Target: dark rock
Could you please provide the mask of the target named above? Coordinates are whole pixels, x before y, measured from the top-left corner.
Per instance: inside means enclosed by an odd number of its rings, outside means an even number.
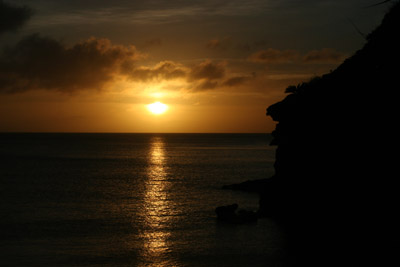
[[[389,244],[399,239],[397,227],[399,222],[394,213],[399,202],[397,180],[393,174],[398,172],[392,153],[398,149],[396,131],[400,104],[396,96],[397,91],[400,56],[400,40],[398,36],[400,25],[400,5],[397,1],[383,20],[381,25],[368,36],[366,45],[332,72],[295,87],[289,87],[289,94],[285,99],[267,108],[267,114],[279,123],[273,133],[273,144],[277,145],[275,168],[275,174],[265,185],[261,194],[259,215],[276,217],[284,226],[287,232],[290,266],[362,266],[375,260],[381,262],[376,266],[383,266],[385,260],[393,260],[392,248]]]
[[[250,211],[241,209],[237,211],[239,205],[235,203],[235,204],[224,206],[217,207],[215,210],[217,217],[218,220],[223,222],[235,224],[241,224],[245,223],[256,222],[258,219],[257,213]]]
[[[244,182],[236,184],[225,185],[221,188],[224,189],[231,190],[248,192],[261,193],[262,190],[261,189],[265,187],[265,183],[266,184],[268,179],[260,179],[256,180],[248,180]]]
[[[236,214],[235,212],[238,208],[238,204],[235,203],[235,204],[225,206],[221,206],[216,208],[215,211],[219,220],[230,220],[236,216]]]

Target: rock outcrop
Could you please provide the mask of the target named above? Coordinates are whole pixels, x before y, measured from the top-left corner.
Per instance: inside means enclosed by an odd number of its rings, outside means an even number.
[[[268,108],[266,113],[279,123],[273,133],[273,144],[277,145],[275,168],[275,176],[268,180],[261,195],[260,206],[260,215],[277,217],[287,229],[289,240],[289,265],[300,266],[362,266],[362,261],[383,260],[378,266],[385,266],[384,260],[389,259],[393,248],[388,241],[398,241],[396,216],[398,199],[397,172],[395,160],[397,152],[397,115],[400,104],[396,95],[399,89],[400,39],[400,5],[397,1],[384,18],[380,26],[368,35],[365,46],[330,73],[297,86],[289,86],[286,98]]]
[[[217,207],[215,211],[217,215],[217,219],[222,222],[233,224],[239,224],[252,223],[257,221],[258,219],[257,213],[249,210],[240,209],[238,210],[239,205],[235,203],[230,205]]]

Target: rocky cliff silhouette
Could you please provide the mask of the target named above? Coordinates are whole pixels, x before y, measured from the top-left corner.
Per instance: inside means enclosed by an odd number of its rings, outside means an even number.
[[[329,73],[305,83],[288,87],[286,98],[268,108],[266,113],[279,123],[273,133],[273,144],[277,145],[275,168],[275,175],[266,182],[260,199],[260,215],[273,217],[280,221],[285,228],[288,236],[287,259],[286,264],[290,266],[361,266],[365,263],[375,262],[379,266],[387,266],[384,262],[396,265],[392,256],[398,254],[399,243],[397,228],[400,227],[397,220],[399,188],[396,183],[399,178],[397,164],[397,124],[400,104],[396,93],[399,89],[400,67],[400,5],[397,0],[384,18],[380,26],[368,35],[366,45],[336,69]]]

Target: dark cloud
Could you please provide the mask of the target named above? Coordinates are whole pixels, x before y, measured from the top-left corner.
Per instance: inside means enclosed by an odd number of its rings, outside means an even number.
[[[319,50],[313,50],[308,52],[303,56],[300,55],[300,53],[294,50],[281,50],[269,48],[269,49],[259,51],[251,55],[247,60],[254,62],[272,64],[295,63],[305,63],[324,64],[341,63],[346,57],[346,55],[342,53],[330,48],[326,48]]]
[[[221,51],[225,51],[231,49],[235,49],[240,51],[244,51],[246,52],[258,49],[260,49],[266,45],[266,42],[262,40],[251,42],[236,42],[230,37],[223,37],[225,38],[218,39],[218,38],[210,40],[206,43],[206,48]]]
[[[225,77],[226,71],[226,62],[214,62],[210,60],[206,60],[198,64],[190,67],[186,75],[186,80],[189,86],[188,90],[191,92],[200,92],[209,90],[218,89],[221,81]]]
[[[18,6],[12,5],[1,0],[0,1],[0,34],[1,34],[8,31],[13,31],[18,29],[23,26],[26,21],[31,17],[32,13],[31,9],[25,6]]]
[[[144,44],[144,47],[147,48],[158,46],[161,46],[162,44],[162,40],[159,38],[148,39]]]
[[[164,61],[159,63],[153,67],[133,67],[130,69],[125,69],[123,73],[124,74],[128,75],[131,80],[141,82],[171,80],[180,78],[185,80],[188,82],[189,86],[188,90],[192,92],[199,92],[216,89],[223,87],[232,87],[241,85],[254,78],[255,74],[246,76],[234,76],[224,80],[226,73],[226,62],[214,62],[207,60],[196,65],[189,67],[183,65],[172,61]]]
[[[228,79],[221,84],[224,86],[232,87],[241,85],[245,83],[251,79],[253,77],[251,76],[237,76]]]
[[[243,44],[238,44],[236,45],[236,49],[238,49],[238,50],[247,52],[251,50],[252,48],[250,44],[246,43],[241,43]]]
[[[154,67],[138,67],[123,71],[125,75],[126,74],[133,80],[147,82],[145,81],[158,80],[169,80],[178,78],[182,78],[186,77],[187,73],[187,69],[183,65],[170,61],[163,61],[158,64]]]
[[[215,63],[209,60],[207,60],[193,67],[190,72],[188,77],[190,81],[194,81],[203,79],[210,80],[219,79],[224,77],[225,75],[225,64],[220,62],[221,63]]]
[[[43,37],[38,34],[34,34],[23,39],[14,46],[5,48],[0,55],[0,93],[15,93],[38,89],[53,90],[67,93],[90,89],[101,89],[118,77],[128,78],[133,81],[142,82],[182,79],[190,84],[190,91],[195,92],[216,89],[221,84],[225,86],[233,86],[243,83],[249,77],[234,77],[222,82],[226,72],[226,63],[206,60],[196,65],[188,67],[173,61],[163,61],[152,67],[137,66],[137,60],[142,56],[134,46],[122,46],[114,45],[107,39],[90,38],[71,47],[67,47],[60,42],[51,38]]]
[[[111,1],[107,0],[57,0],[55,4],[63,9],[61,10],[84,10],[82,11],[97,9],[124,9],[128,12],[132,12],[132,10],[138,10],[163,9],[169,9],[181,7],[191,6],[195,6],[203,4],[204,0],[193,0],[189,1],[185,0],[174,0],[170,1],[160,0],[149,0],[145,1],[141,0],[115,0]],[[24,2],[31,2],[31,4],[35,4],[36,1],[45,6],[52,7],[54,6],[54,0],[27,0]]]
[[[206,47],[210,49],[221,50],[226,50],[230,48],[232,44],[232,41],[230,37],[224,37],[226,38],[218,39],[213,39],[207,42]]]
[[[41,89],[56,90],[64,92],[71,92],[86,89],[102,89],[105,84],[113,79],[114,75],[118,73],[123,65],[132,65],[139,55],[135,47],[131,46],[120,46],[112,45],[109,40],[92,38],[71,47],[66,47],[61,43],[53,39],[34,34],[23,39],[13,47],[6,48],[0,55],[0,92],[12,93],[25,91],[35,89]]]
[[[303,61],[306,63],[318,63],[322,64],[327,63],[341,63],[346,57],[346,55],[333,49],[327,48],[323,48],[325,49],[318,50],[314,50],[309,52],[303,57]]]
[[[274,64],[287,63],[293,62],[297,60],[299,56],[298,52],[294,50],[281,50],[269,48],[269,49],[259,51],[251,55],[249,58],[250,61],[264,63],[270,63]]]
[[[78,10],[82,12],[97,10],[111,10],[123,12],[130,14],[143,11],[160,10],[168,10],[189,9],[194,10],[198,13],[206,13],[211,14],[216,13],[220,14],[222,12],[231,14],[231,13],[251,9],[252,10],[265,6],[264,0],[237,0],[233,1],[197,0],[172,0],[168,1],[162,0],[112,0],[114,1],[106,0],[56,0],[23,0],[33,5],[38,4],[44,6],[50,9],[56,6],[61,10],[67,12],[75,12]]]
[[[267,45],[267,42],[264,40],[256,40],[258,41],[254,41],[254,46],[257,47],[263,47]]]
[[[198,84],[194,87],[192,91],[195,92],[199,92],[211,90],[216,89],[218,85],[218,83],[219,82],[215,81],[206,80]]]

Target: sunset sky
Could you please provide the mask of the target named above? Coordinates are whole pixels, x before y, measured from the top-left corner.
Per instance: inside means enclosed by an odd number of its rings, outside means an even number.
[[[265,114],[265,109],[285,96],[285,88],[330,71],[365,44],[364,36],[378,25],[391,4],[367,7],[381,1],[375,0],[172,0],[108,0],[0,0],[0,132],[271,132],[276,125]],[[159,102],[169,106],[163,114],[153,114],[146,105]]]

